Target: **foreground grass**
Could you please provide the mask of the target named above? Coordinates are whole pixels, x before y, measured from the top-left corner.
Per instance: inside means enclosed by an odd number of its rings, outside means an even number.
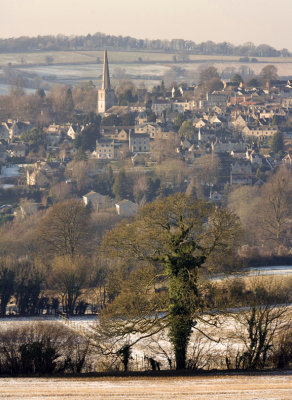
[[[292,377],[290,373],[275,375],[267,374],[258,376],[242,375],[229,375],[185,377],[159,378],[109,378],[61,379],[29,378],[1,378],[0,383],[0,399],[8,399],[12,400],[27,399],[50,400],[54,399],[63,400],[108,399],[115,400],[119,399],[136,400],[157,399],[177,400],[182,399],[227,400],[231,399],[241,400],[245,399],[270,400],[287,400],[292,398]]]

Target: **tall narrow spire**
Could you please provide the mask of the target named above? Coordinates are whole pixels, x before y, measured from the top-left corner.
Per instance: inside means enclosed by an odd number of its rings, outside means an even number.
[[[109,68],[108,65],[107,51],[105,48],[104,57],[104,61],[103,74],[102,85],[102,89],[106,90],[110,90],[111,89],[110,82]]]
[[[116,102],[114,90],[111,89],[110,80],[109,69],[108,62],[107,51],[105,48],[104,57],[104,64],[103,69],[102,84],[101,89],[98,90],[97,107],[97,113],[103,113],[114,105],[116,104]]]

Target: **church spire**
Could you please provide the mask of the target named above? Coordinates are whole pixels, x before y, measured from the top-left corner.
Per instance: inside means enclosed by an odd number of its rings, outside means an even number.
[[[97,107],[97,113],[103,113],[114,105],[116,104],[116,102],[114,90],[111,89],[110,80],[109,69],[108,62],[107,51],[105,48],[104,55],[104,64],[103,69],[102,84],[101,89],[98,90]]]
[[[102,89],[106,90],[110,90],[111,89],[110,82],[109,68],[108,65],[107,51],[105,48],[104,55],[104,61],[103,74],[102,85]]]

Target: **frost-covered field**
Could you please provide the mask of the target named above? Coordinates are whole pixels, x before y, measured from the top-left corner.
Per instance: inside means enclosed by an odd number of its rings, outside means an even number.
[[[245,399],[252,400],[290,400],[292,396],[292,377],[289,373],[281,375],[253,376],[196,377],[180,378],[151,378],[123,379],[119,378],[97,379],[56,379],[6,378],[0,380],[0,400],[7,400],[54,400],[112,399],[143,400],[149,399],[160,400],[185,400],[189,399],[214,400],[241,400]]]
[[[99,85],[101,81],[102,69],[103,68],[102,64],[89,64],[73,65],[50,65],[32,66],[20,67],[19,69],[25,72],[36,73],[45,79],[51,75],[50,81],[65,84],[70,84],[75,85],[80,82],[91,80],[97,85]],[[145,84],[149,85],[157,82],[165,76],[163,75],[172,68],[178,65],[170,63],[166,64],[160,63],[147,64],[127,63],[122,63],[120,64],[110,64],[111,75],[116,76],[118,71],[124,70],[125,73],[133,77],[134,75],[139,80],[145,80]],[[198,68],[201,63],[180,63],[179,67],[185,70],[193,79],[198,80],[199,76]],[[292,63],[282,63],[274,63],[277,68],[279,76],[292,76]],[[226,62],[224,63],[216,62],[211,64],[217,68],[220,73],[227,67],[235,68],[233,70],[238,70],[243,64]],[[259,62],[259,63],[249,65],[247,66],[253,70],[256,75],[268,64]],[[149,81],[148,80],[152,76],[158,77],[156,79]],[[146,81],[144,77],[149,77]],[[204,61],[202,65],[206,65]]]
[[[226,355],[232,363],[237,352],[243,350],[243,343],[237,338],[236,334],[241,328],[232,317],[223,316],[224,318],[217,319],[220,328],[198,323],[197,327],[214,340],[211,340],[197,330],[193,330],[188,348],[187,358],[190,369],[202,369],[209,370],[216,369],[223,370],[227,368],[226,361]],[[122,360],[114,355],[102,356],[95,346],[95,331],[96,321],[92,318],[80,318],[76,317],[69,320],[68,322],[53,318],[46,320],[39,318],[14,318],[0,319],[0,325],[2,330],[19,327],[27,326],[39,322],[47,323],[52,322],[63,324],[77,333],[90,339],[92,344],[90,352],[88,356],[88,367],[83,372],[110,371],[123,370]],[[131,347],[131,354],[129,362],[129,371],[142,371],[151,370],[152,366],[151,362],[155,362],[158,369],[165,370],[172,369],[175,363],[173,350],[169,340],[167,330],[165,330],[151,337],[142,339]],[[124,340],[118,343],[113,349],[118,350],[125,343],[134,343],[140,337],[137,335],[129,335]]]
[[[222,337],[235,330],[234,321],[224,318],[224,325],[219,329],[214,327],[206,326],[199,324],[201,330],[206,331],[216,341],[212,341],[196,331],[192,334],[189,347],[188,358],[192,359],[196,359],[196,367],[209,369],[214,368],[222,368],[222,363],[219,361],[226,352],[227,347],[229,347],[227,339]],[[130,370],[142,371],[151,369],[150,358],[158,362],[161,369],[171,369],[174,364],[174,359],[173,350],[169,341],[167,331],[163,331],[151,337],[146,338],[136,343],[131,349],[131,356],[129,366]],[[64,325],[78,333],[94,340],[94,333],[97,320],[93,317],[72,317],[68,320],[60,319],[52,317],[48,318],[34,317],[12,317],[10,318],[0,318],[0,326],[2,330],[26,326],[33,324],[54,322]],[[112,357],[108,356],[102,357],[94,352],[95,348],[93,344],[92,362],[91,363],[92,367],[91,372],[105,370],[111,370],[113,367],[113,361],[116,366],[116,357]],[[139,334],[126,336],[125,342],[134,342],[139,338]],[[122,363],[120,362],[119,370],[123,369]],[[123,342],[119,343],[120,348]],[[204,362],[202,355],[204,353]]]

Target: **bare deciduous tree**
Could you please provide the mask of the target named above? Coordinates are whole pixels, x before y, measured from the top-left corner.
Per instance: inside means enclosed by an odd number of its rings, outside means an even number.
[[[281,168],[274,174],[262,188],[260,209],[258,211],[258,227],[266,244],[272,244],[277,252],[283,246],[287,247],[291,244],[292,232],[292,226],[291,222],[292,214],[292,209],[291,205],[292,199],[292,176],[291,171],[285,168]]]
[[[251,369],[261,369],[266,366],[267,360],[277,336],[286,325],[287,321],[288,308],[286,304],[288,300],[288,292],[284,290],[278,282],[268,279],[257,277],[251,281],[250,291],[243,298],[242,307],[232,314],[235,324],[232,339],[237,341],[239,347],[238,351],[233,360],[233,365],[230,358],[226,357],[227,365],[229,368],[232,364],[234,368]]]
[[[82,289],[84,289],[86,284],[89,272],[88,266],[85,258],[76,256],[74,257],[68,255],[63,257],[56,257],[53,262],[52,269],[52,277],[53,287],[57,290],[61,297],[63,308],[68,314],[72,315],[74,312],[77,300],[82,295]]]
[[[86,252],[89,246],[89,212],[82,202],[75,199],[62,202],[56,204],[48,210],[47,214],[39,221],[39,226],[37,232],[37,239],[41,250],[56,255],[68,255],[72,256]]]

